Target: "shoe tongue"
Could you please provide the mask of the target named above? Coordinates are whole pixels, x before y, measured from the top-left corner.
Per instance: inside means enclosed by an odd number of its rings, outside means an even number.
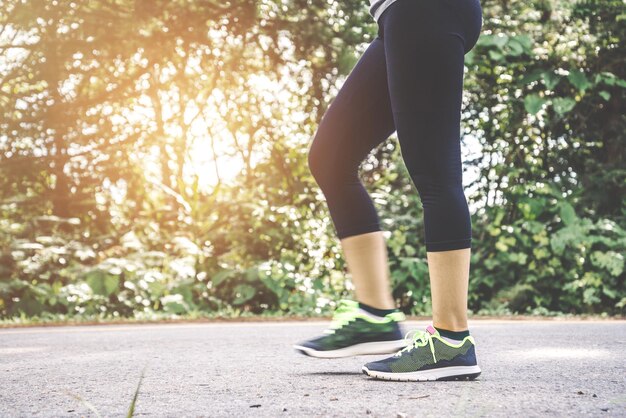
[[[438,331],[431,325],[428,325],[426,329],[427,332],[432,335],[438,335]]]

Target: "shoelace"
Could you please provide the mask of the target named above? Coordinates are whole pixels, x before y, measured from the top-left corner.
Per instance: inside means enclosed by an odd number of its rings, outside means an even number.
[[[330,334],[334,333],[336,329],[338,329],[347,324],[350,320],[354,318],[354,308],[351,304],[351,301],[345,300],[340,300],[334,313],[329,328],[323,331],[325,334]]]
[[[404,352],[408,352],[415,348],[424,346],[429,345],[433,358],[435,362],[437,361],[435,356],[434,349],[433,340],[432,342],[431,334],[426,331],[420,330],[414,330],[406,333],[404,339],[409,341],[409,334],[414,333],[412,337],[410,342],[405,347],[394,354],[394,357],[400,357]]]

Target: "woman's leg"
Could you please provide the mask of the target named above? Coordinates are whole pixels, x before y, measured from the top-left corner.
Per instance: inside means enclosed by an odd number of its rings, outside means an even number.
[[[381,354],[395,352],[406,345],[399,323],[405,319],[404,315],[395,309],[390,290],[386,248],[376,211],[372,201],[358,176],[358,169],[362,161],[372,149],[388,138],[395,130],[387,86],[384,45],[378,36],[368,47],[348,76],[334,100],[322,118],[309,152],[309,168],[325,196],[334,225],[342,246],[349,271],[356,289],[356,301],[343,300],[339,302],[330,328],[322,336],[296,344],[293,348],[305,355],[324,358],[333,358],[367,354]]]
[[[358,176],[358,168],[370,151],[388,138],[395,129],[389,98],[383,41],[377,37],[368,47],[348,76],[337,95],[322,118],[308,154],[308,161],[310,170],[325,196],[337,235],[340,240],[348,268],[355,286],[356,299],[362,303],[378,309],[395,308],[390,289],[386,247],[376,210],[370,197]]]
[[[397,0],[380,17],[385,48],[390,98],[396,127],[404,161],[421,198],[424,212],[425,238],[431,284],[434,326],[451,331],[467,330],[466,310],[471,240],[471,224],[469,211],[463,188],[460,142],[460,125],[464,68],[464,54],[472,48],[478,37],[482,23],[481,9],[477,0]]]
[[[427,252],[431,288],[433,325],[440,330],[459,331],[468,330],[467,315],[467,303],[468,283],[470,264],[470,248],[447,251],[433,252]]]
[[[428,380],[473,379],[482,373],[476,359],[474,339],[468,334],[466,317],[471,228],[468,206],[463,192],[460,147],[460,117],[464,64],[464,55],[477,40],[482,22],[479,0],[396,0],[380,15],[379,22],[385,47],[390,97],[403,158],[421,199],[424,210],[425,239],[431,283],[434,328],[430,326],[423,332],[416,332],[413,343],[392,357],[365,364],[362,370],[371,377],[390,380]]]
[[[390,277],[388,264],[386,243],[381,230],[368,233],[362,234],[347,237],[341,240],[342,247],[355,289],[356,299],[361,303],[382,310],[395,309],[395,303],[391,294]]]

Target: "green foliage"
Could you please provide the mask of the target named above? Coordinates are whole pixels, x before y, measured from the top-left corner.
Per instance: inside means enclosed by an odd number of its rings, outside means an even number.
[[[513,312],[533,313],[538,307],[550,311],[581,313],[621,312],[620,302],[626,290],[624,284],[624,255],[626,251],[626,231],[614,222],[606,219],[595,221],[577,216],[572,205],[560,199],[560,194],[552,187],[545,185],[536,190],[536,196],[518,201],[522,216],[511,223],[503,223],[504,213],[501,208],[494,208],[494,221],[485,230],[480,232],[476,250],[473,255],[473,278],[470,284],[470,306],[476,310],[504,307]],[[491,302],[486,304],[483,299],[486,291]]]
[[[377,29],[361,1],[258,2],[248,1],[221,4],[195,1],[119,2],[25,2],[10,0],[0,11],[0,73],[0,174],[0,317],[151,317],[221,313],[232,316],[276,312],[291,314],[327,313],[337,299],[350,295],[350,281],[324,198],[308,170],[306,155],[309,142],[329,102]],[[624,256],[626,248],[625,94],[625,8],[622,0],[485,1],[483,31],[475,48],[466,55],[464,135],[469,152],[465,162],[468,200],[472,211],[473,245],[469,305],[473,312],[623,314],[626,304]],[[388,245],[394,297],[406,313],[427,314],[431,311],[427,260],[423,240],[423,211],[394,139],[376,149],[362,166],[361,176],[377,205]]]

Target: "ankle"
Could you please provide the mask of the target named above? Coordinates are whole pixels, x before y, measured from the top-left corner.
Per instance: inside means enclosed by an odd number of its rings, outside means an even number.
[[[398,308],[382,308],[374,307],[368,304],[362,302],[358,302],[360,308],[374,315],[378,316],[383,317],[390,313],[396,312]]]
[[[439,329],[439,328],[453,332],[464,331],[468,330],[468,323],[467,318],[460,315],[449,315],[444,319],[437,315],[433,315],[432,323],[435,328]]]
[[[441,336],[452,340],[462,341],[465,337],[469,336],[470,334],[469,330],[467,329],[460,331],[454,331],[434,326],[434,328],[438,331]]]
[[[392,310],[396,309],[396,305],[394,299],[390,294],[386,296],[381,295],[371,294],[375,292],[362,292],[356,291],[354,295],[356,301],[361,304],[366,305],[375,309],[384,310]],[[383,293],[382,291],[379,293]]]

